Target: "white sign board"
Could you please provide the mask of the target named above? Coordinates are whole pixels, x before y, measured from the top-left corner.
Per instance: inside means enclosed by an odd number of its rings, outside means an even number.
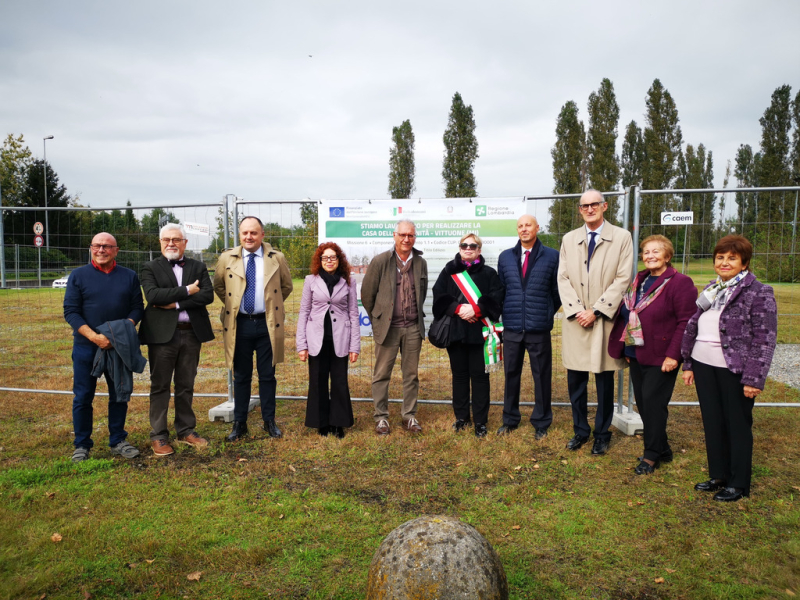
[[[693,211],[685,211],[681,212],[661,212],[661,225],[692,225],[694,220],[694,215]]]
[[[394,247],[393,232],[399,219],[409,219],[415,223],[417,236],[415,248],[422,251],[428,265],[428,291],[425,311],[427,327],[432,320],[432,288],[445,264],[453,259],[458,251],[458,243],[461,237],[469,233],[475,233],[483,239],[482,254],[488,265],[496,269],[499,253],[517,244],[516,220],[526,212],[525,198],[499,198],[411,200],[351,201],[333,201],[319,205],[319,242],[333,241],[341,247],[356,274],[360,299],[360,285],[369,263],[375,256]],[[362,336],[371,334],[371,322],[359,299],[359,314]]]
[[[190,222],[184,222],[183,226],[187,234],[192,234],[208,236],[210,235],[210,226],[207,224],[196,223]]]

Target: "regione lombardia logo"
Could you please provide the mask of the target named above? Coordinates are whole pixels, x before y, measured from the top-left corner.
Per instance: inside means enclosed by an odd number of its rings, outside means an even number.
[[[345,207],[330,207],[329,212],[330,218],[345,218]]]
[[[478,217],[485,217],[487,214],[487,206],[485,205],[476,205],[475,210],[475,216]]]

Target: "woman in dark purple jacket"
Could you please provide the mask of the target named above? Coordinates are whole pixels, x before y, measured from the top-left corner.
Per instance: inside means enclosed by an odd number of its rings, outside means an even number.
[[[664,462],[670,462],[673,457],[666,431],[669,404],[677,377],[681,343],[686,325],[694,311],[697,291],[691,279],[677,272],[671,265],[670,261],[674,253],[673,246],[669,239],[660,235],[648,236],[641,244],[642,259],[647,269],[638,274],[626,292],[609,339],[608,352],[614,358],[626,358],[630,365],[630,375],[638,412],[642,418],[644,427],[644,452],[635,471],[636,475],[650,474]]]
[[[752,415],[755,399],[764,388],[776,344],[777,330],[777,306],[772,288],[757,281],[754,275],[747,270],[752,256],[752,244],[742,236],[730,235],[720,239],[713,251],[715,273],[719,276],[700,295],[697,301],[698,309],[687,325],[681,349],[684,360],[683,380],[687,385],[696,384],[704,427],[710,480],[695,485],[697,491],[717,492],[713,500],[732,502],[749,495],[752,467]]]
[[[296,343],[299,359],[309,362],[309,386],[305,426],[317,428],[319,435],[331,435],[344,438],[344,429],[353,425],[354,421],[348,383],[348,359],[352,363],[357,360],[360,350],[360,333],[355,279],[350,276],[350,268],[346,257],[339,246],[332,242],[325,242],[318,247],[312,258],[311,273],[305,279],[297,324]]]

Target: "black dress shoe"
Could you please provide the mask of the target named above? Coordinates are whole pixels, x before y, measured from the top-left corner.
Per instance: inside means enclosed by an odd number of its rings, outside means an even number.
[[[674,457],[672,450],[662,453],[659,457],[658,462],[663,463],[668,463],[673,461]],[[635,459],[640,462],[645,458],[641,456]]]
[[[476,424],[474,428],[476,438],[484,438],[487,436],[488,432],[487,428],[485,424]]]
[[[577,450],[583,446],[589,439],[589,436],[584,436],[576,435],[567,443],[566,448],[573,451]]]
[[[640,475],[652,474],[661,464],[657,461],[652,465],[643,460],[642,459],[640,463],[634,470],[635,474]]]
[[[718,492],[713,496],[714,501],[729,502],[734,502],[739,500],[744,497],[749,495],[742,489],[730,487],[726,487]]]
[[[274,419],[263,422],[262,427],[268,434],[271,438],[282,438],[282,431],[278,428]]]
[[[535,428],[535,440],[541,440],[547,437],[548,433],[546,428]]]
[[[339,439],[343,439],[345,436],[345,432],[344,427],[336,426],[338,427],[331,427],[330,430],[330,434],[328,435],[331,435]]]
[[[327,426],[326,427],[322,427],[318,428],[318,434],[321,436],[328,436],[331,432],[331,427]]]
[[[610,442],[601,440],[595,439],[592,449],[591,454],[594,455],[602,455],[606,454],[609,448]]]
[[[698,491],[711,492],[719,490],[726,487],[726,482],[722,480],[712,478],[707,481],[699,483],[694,486],[694,489]]]
[[[230,442],[234,442],[245,436],[248,432],[247,423],[243,421],[234,421],[233,427],[231,433],[225,439]]]
[[[518,428],[518,425],[513,425],[503,424],[497,431],[497,435],[503,435],[508,434],[512,432]]]
[[[457,432],[461,431],[471,424],[470,420],[458,419],[454,422],[452,428]]]

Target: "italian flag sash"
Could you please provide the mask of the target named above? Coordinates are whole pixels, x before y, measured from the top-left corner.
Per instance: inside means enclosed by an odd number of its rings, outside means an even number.
[[[482,330],[484,341],[484,350],[485,372],[489,373],[501,369],[503,360],[502,347],[499,335],[503,330],[502,322],[493,323],[488,317],[484,316],[480,319],[484,326]],[[480,311],[477,303],[482,294],[468,273],[465,271],[451,275],[456,284],[476,313]]]

